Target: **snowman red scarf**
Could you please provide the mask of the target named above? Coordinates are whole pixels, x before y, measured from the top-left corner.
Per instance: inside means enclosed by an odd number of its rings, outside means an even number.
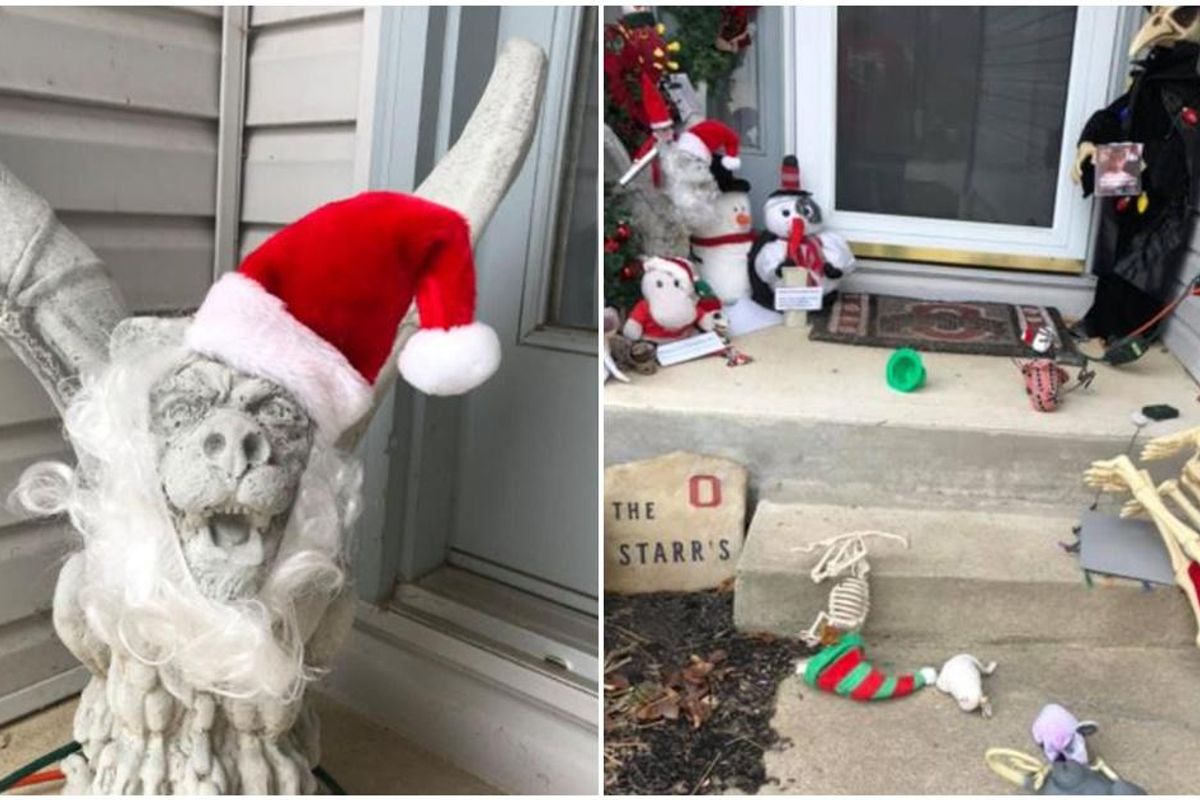
[[[804,220],[800,218],[795,218],[792,223],[788,238],[787,251],[788,257],[797,266],[807,270],[806,282],[810,286],[818,286],[822,283],[820,277],[823,273],[825,260],[819,239],[814,236],[807,236]]]

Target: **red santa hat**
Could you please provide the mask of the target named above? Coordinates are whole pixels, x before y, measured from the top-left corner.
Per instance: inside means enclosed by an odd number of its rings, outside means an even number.
[[[500,341],[490,327],[475,321],[475,274],[467,221],[453,210],[416,197],[388,192],[370,192],[323,206],[275,234],[244,260],[239,269],[220,278],[210,289],[184,338],[190,349],[221,360],[239,370],[270,379],[288,389],[306,408],[329,442],[364,415],[371,406],[374,382],[391,352],[401,322],[415,298],[421,326],[399,353],[399,370],[407,382],[429,395],[450,395],[466,392],[488,379],[499,366]]]
[[[695,284],[697,279],[695,270],[689,261],[681,258],[655,256],[643,260],[643,268],[645,273],[657,271],[663,272],[682,281],[686,281],[690,285]]]
[[[727,126],[715,120],[703,120],[681,134],[678,139],[677,144],[680,149],[696,156],[707,162],[711,160],[713,154],[723,150],[725,154],[721,159],[721,163],[727,170],[735,170],[740,167],[739,148],[739,140],[737,134]]]
[[[657,87],[655,83],[647,73],[643,72],[641,76],[641,87],[643,108],[652,131],[671,127],[673,124],[667,104]]]

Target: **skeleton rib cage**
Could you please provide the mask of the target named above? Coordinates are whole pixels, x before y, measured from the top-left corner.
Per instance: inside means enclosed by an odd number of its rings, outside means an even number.
[[[809,552],[820,547],[827,548],[810,573],[815,584],[830,579],[841,578],[830,590],[826,609],[819,612],[808,630],[800,635],[811,647],[821,643],[825,631],[831,628],[842,633],[860,629],[865,622],[870,609],[870,592],[868,578],[870,567],[866,539],[872,536],[894,539],[908,546],[907,539],[896,534],[878,531],[859,531],[839,535],[796,549],[802,552]]]

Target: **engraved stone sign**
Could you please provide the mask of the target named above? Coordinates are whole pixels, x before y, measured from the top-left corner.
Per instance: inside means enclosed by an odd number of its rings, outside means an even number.
[[[605,471],[605,591],[624,593],[638,593],[658,591],[693,591],[713,588],[734,575],[745,532],[747,470],[731,459],[678,451],[665,456],[608,467]]]

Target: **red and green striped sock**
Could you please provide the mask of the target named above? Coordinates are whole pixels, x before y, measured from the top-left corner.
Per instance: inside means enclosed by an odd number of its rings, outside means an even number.
[[[808,661],[803,677],[808,684],[816,688],[860,701],[887,699],[909,695],[936,679],[936,671],[928,667],[916,672],[889,676],[881,672],[866,660],[861,636],[856,633],[844,634],[837,644],[828,646]]]

